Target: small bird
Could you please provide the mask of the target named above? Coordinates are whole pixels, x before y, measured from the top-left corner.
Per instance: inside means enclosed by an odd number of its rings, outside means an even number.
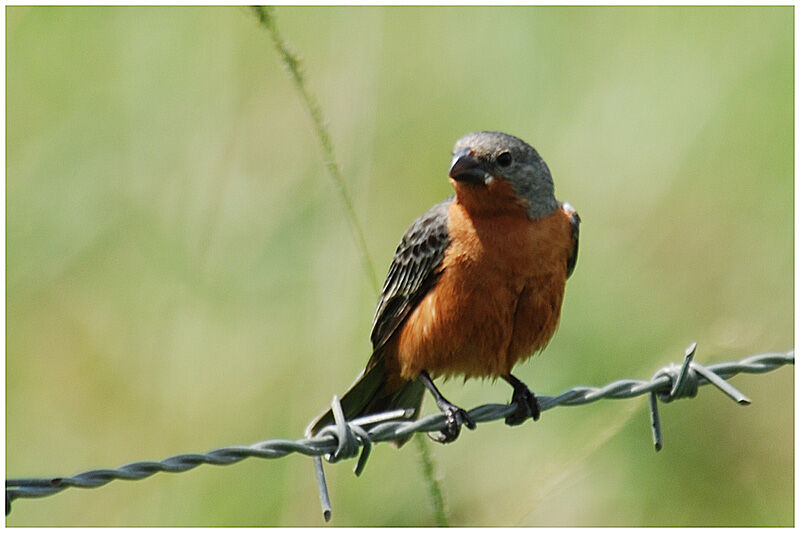
[[[446,419],[444,431],[430,437],[444,443],[457,439],[463,424],[472,430],[476,425],[465,410],[448,401],[434,385],[435,377],[502,378],[513,387],[512,403],[518,408],[504,422],[515,426],[530,418],[539,419],[540,409],[534,393],[511,372],[516,363],[545,348],[558,326],[566,279],[573,273],[577,257],[580,217],[569,204],[557,201],[549,168],[534,148],[515,136],[492,131],[467,134],[455,143],[448,176],[456,194],[434,206],[409,227],[398,246],[380,296],[371,331],[372,354],[364,370],[340,400],[347,420],[402,408],[406,419],[417,419],[425,389],[429,390]],[[312,436],[335,421],[330,409],[317,417],[308,427],[305,435]],[[395,442],[401,446],[408,438]]]

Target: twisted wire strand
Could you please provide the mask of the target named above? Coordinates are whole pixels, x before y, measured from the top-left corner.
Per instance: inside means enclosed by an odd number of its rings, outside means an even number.
[[[70,488],[96,488],[115,480],[139,480],[160,472],[180,473],[190,470],[202,464],[229,465],[251,457],[273,459],[296,453],[314,457],[324,456],[329,462],[335,462],[362,454],[355,469],[357,474],[363,469],[371,444],[384,441],[394,441],[416,432],[440,432],[446,424],[442,413],[430,415],[415,421],[380,421],[392,416],[397,417],[401,412],[376,415],[345,422],[339,420],[334,424],[325,428],[315,437],[296,440],[272,439],[245,446],[227,446],[201,454],[179,454],[157,461],[133,462],[114,469],[102,469],[86,471],[70,477],[6,479],[6,515],[10,512],[11,502],[18,498],[36,498],[48,496]],[[555,396],[537,396],[542,411],[559,406],[577,406],[604,399],[623,399],[650,393],[656,449],[660,449],[660,432],[655,397],[665,402],[684,397],[694,397],[698,387],[712,383],[741,404],[746,405],[750,400],[724,381],[740,373],[761,374],[794,363],[794,349],[784,353],[767,353],[751,356],[736,362],[723,362],[704,367],[692,361],[696,345],[692,344],[687,351],[683,366],[671,364],[659,370],[650,381],[626,379],[615,381],[602,387],[577,386]],[[469,415],[477,424],[506,418],[517,409],[514,404],[485,404],[470,410]],[[338,406],[338,399],[334,398],[334,406]]]

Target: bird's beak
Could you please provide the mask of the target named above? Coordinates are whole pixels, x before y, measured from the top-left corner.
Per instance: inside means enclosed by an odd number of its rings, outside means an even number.
[[[489,174],[480,168],[478,160],[470,154],[471,150],[468,147],[454,154],[449,171],[449,175],[453,180],[464,182],[485,184]]]

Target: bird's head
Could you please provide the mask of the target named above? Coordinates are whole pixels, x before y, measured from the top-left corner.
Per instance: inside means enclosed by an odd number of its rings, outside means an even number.
[[[469,212],[523,209],[529,218],[536,219],[550,215],[557,209],[558,203],[555,198],[552,177],[546,164],[534,148],[518,138],[501,132],[483,131],[465,135],[455,143],[449,175],[458,200]]]

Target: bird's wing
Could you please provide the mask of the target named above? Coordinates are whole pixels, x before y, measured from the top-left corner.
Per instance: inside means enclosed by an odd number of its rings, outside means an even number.
[[[581,220],[578,214],[572,206],[568,203],[563,203],[562,208],[569,217],[570,219],[573,247],[567,259],[567,278],[571,275],[574,270],[576,263],[578,254],[579,232],[579,228]]]
[[[373,355],[367,366],[369,368],[373,365],[381,349],[423,297],[434,284],[441,272],[441,264],[449,243],[448,227],[448,208],[454,197],[450,198],[434,206],[411,225],[404,235],[397,249],[382,290],[374,318],[370,337],[373,345]]]

